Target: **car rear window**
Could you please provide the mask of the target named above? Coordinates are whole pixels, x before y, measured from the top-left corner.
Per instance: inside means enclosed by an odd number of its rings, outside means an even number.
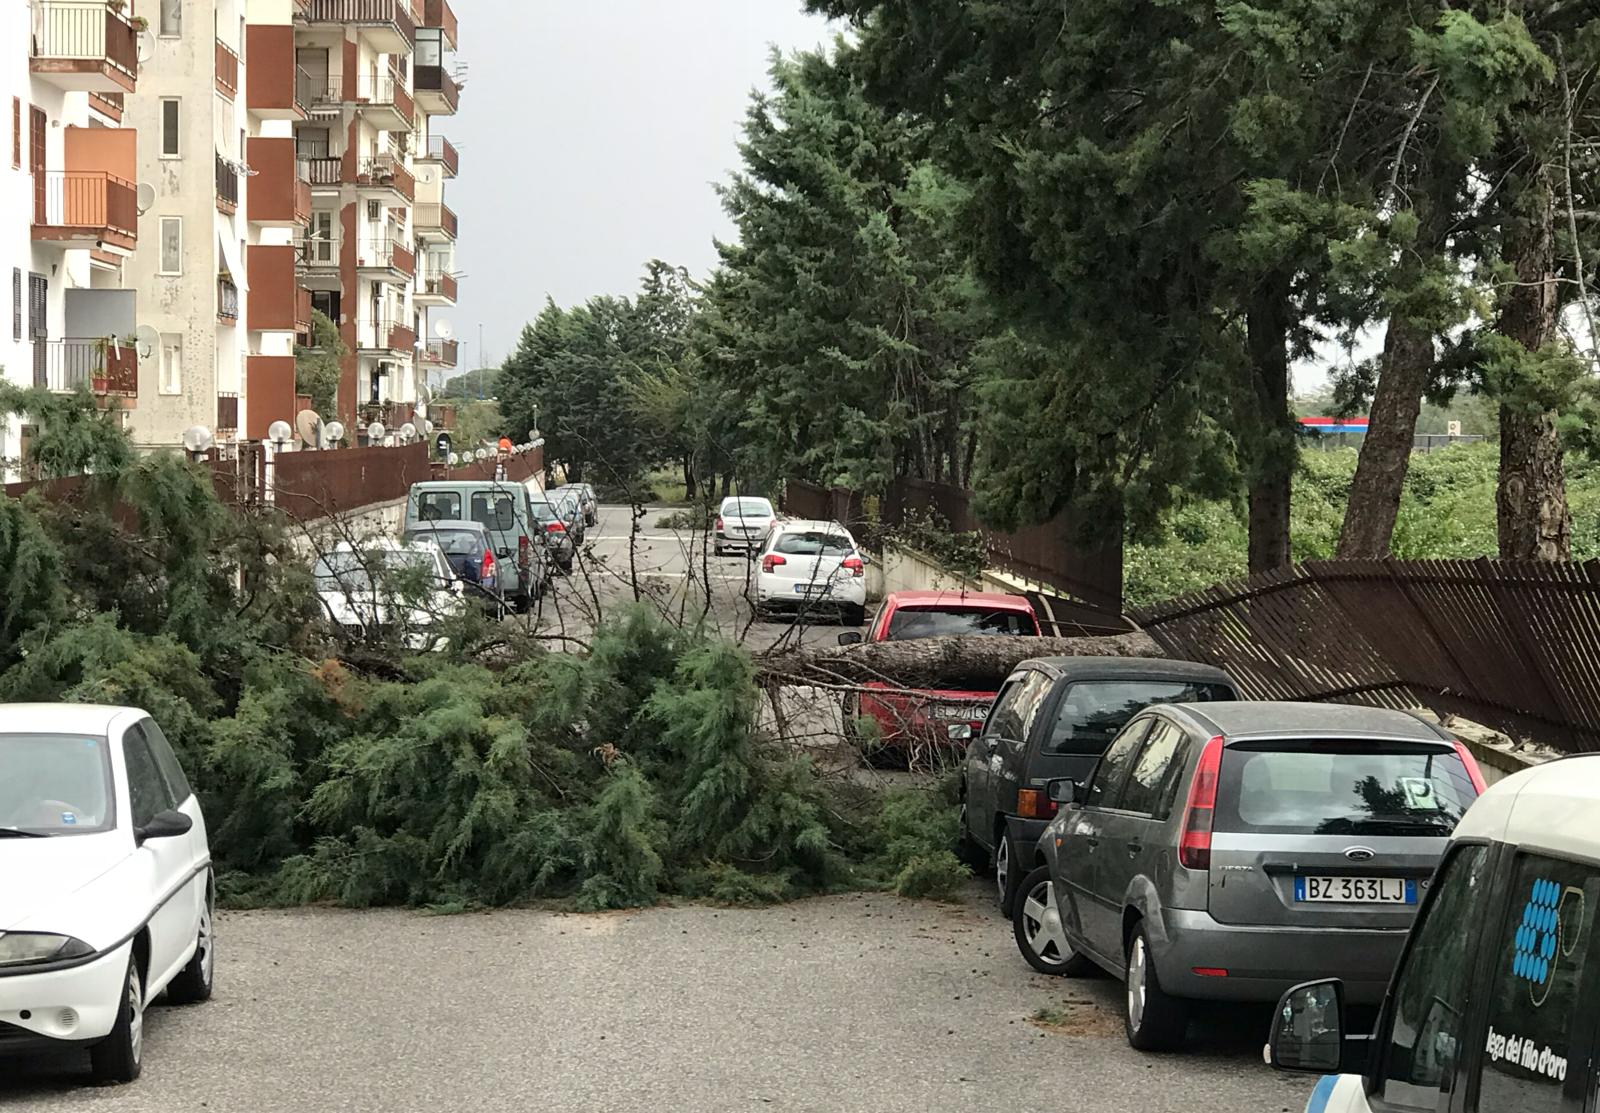
[[[541,501],[530,501],[530,505],[534,518],[542,524],[548,524],[559,519],[555,509],[550,503]]]
[[[517,525],[513,500],[509,494],[492,496],[487,493],[476,493],[471,496],[472,520],[480,523],[492,530],[507,531],[515,529]]]
[[[1045,744],[1044,753],[1058,755],[1098,755],[1104,752],[1111,740],[1139,711],[1154,704],[1229,701],[1237,696],[1227,685],[1182,680],[1138,679],[1134,680],[1085,680],[1071,683],[1057,707],[1050,735]]]
[[[483,547],[483,535],[471,530],[458,530],[438,529],[430,530],[412,531],[406,534],[405,540],[409,543],[419,541],[434,541],[449,556],[475,555],[481,552]]]
[[[417,518],[424,521],[462,520],[462,502],[459,492],[437,491],[428,491],[419,493]]]
[[[853,547],[848,537],[839,533],[826,533],[818,531],[786,532],[778,540],[775,550],[779,554],[809,556],[846,556],[853,552]]]
[[[1223,760],[1216,821],[1217,829],[1242,833],[1310,834],[1435,837],[1450,834],[1478,794],[1467,769],[1454,750],[1420,743],[1317,741],[1252,743],[1230,745]]]
[[[723,504],[722,511],[723,515],[742,518],[768,518],[773,516],[771,504],[764,500],[744,499],[746,500],[731,500]]]
[[[912,640],[932,637],[973,635],[984,636],[1035,636],[1038,630],[1031,616],[1019,611],[987,608],[899,607],[892,613],[887,634],[888,640]]]

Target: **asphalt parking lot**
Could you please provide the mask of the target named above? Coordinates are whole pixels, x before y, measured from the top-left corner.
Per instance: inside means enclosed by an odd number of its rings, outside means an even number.
[[[589,916],[523,910],[445,917],[405,912],[246,912],[221,918],[217,993],[207,1006],[153,1009],[147,1022],[145,1077],[129,1087],[93,1089],[78,1061],[0,1065],[0,1107],[17,1110],[170,1113],[174,1110],[545,1111],[580,1113],[637,1106],[672,1111],[1022,1111],[1071,1107],[1103,1113],[1275,1113],[1302,1108],[1311,1083],[1270,1073],[1260,1063],[1265,1010],[1221,1014],[1196,1027],[1191,1050],[1160,1058],[1132,1052],[1121,1037],[1117,986],[1108,980],[1062,981],[1033,974],[1016,954],[1008,927],[984,903],[985,888],[977,883],[960,907],[853,895],[754,911],[687,907]],[[1058,1029],[1043,1030],[1031,1018],[1050,1009]]]

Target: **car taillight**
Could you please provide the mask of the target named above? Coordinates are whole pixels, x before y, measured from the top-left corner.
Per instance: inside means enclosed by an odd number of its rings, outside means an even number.
[[[783,566],[787,564],[786,558],[778,554],[768,554],[763,558],[762,565],[763,572],[767,573],[771,573],[779,566]]]
[[[493,581],[495,574],[495,560],[492,550],[486,549],[483,554],[480,571],[480,580],[485,583],[489,583]]]
[[[566,533],[566,527],[564,523],[560,521],[551,521],[546,527],[546,531],[552,533]]]
[[[719,516],[715,522],[715,530],[719,532],[724,531],[724,519]]]
[[[518,537],[519,564],[525,568],[530,564],[531,542],[531,538],[525,534]]]
[[[1183,825],[1179,850],[1180,863],[1185,869],[1206,870],[1210,866],[1214,819],[1224,738],[1218,736],[1210,739],[1203,749],[1191,787]]]
[[[1047,794],[1037,789],[1019,789],[1017,796],[1017,815],[1026,818],[1049,818],[1054,816],[1058,809],[1058,804],[1048,798]]]
[[[1486,791],[1487,785],[1480,768],[1474,757],[1463,741],[1454,738],[1453,743],[1455,750],[1466,769],[1478,795],[1482,795]]]
[[[841,564],[841,568],[851,572],[854,576],[859,577],[864,576],[864,562],[858,557],[851,557],[844,560]]]

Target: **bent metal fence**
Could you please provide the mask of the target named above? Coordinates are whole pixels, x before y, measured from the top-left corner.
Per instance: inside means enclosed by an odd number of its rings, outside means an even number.
[[[1224,666],[1250,698],[1349,702],[1401,708],[1422,705],[1442,714],[1458,714],[1514,736],[1529,737],[1567,751],[1600,751],[1600,564],[1481,561],[1372,561],[1312,562],[1176,599],[1135,613],[1133,618],[1172,655]]]

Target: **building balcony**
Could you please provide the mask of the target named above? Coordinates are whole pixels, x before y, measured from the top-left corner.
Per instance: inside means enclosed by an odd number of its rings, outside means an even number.
[[[125,111],[125,94],[121,92],[96,92],[90,91],[87,97],[89,105],[92,109],[116,123],[122,123]]]
[[[431,115],[454,115],[459,108],[460,88],[454,77],[441,65],[419,65],[414,66],[414,86],[417,103]]]
[[[309,114],[309,103],[302,95],[309,92],[310,79],[297,67],[293,26],[249,23],[245,29],[246,50],[249,62],[246,68],[246,105],[250,112],[264,120],[302,120]]]
[[[454,241],[458,236],[458,220],[456,214],[448,206],[441,203],[415,204],[413,212],[413,225],[420,235],[445,238]]]
[[[359,322],[357,329],[357,349],[360,354],[377,355],[412,356],[415,350],[416,337],[413,329],[408,326],[384,320],[372,321]]]
[[[138,393],[138,356],[132,344],[120,344],[110,339],[69,338],[58,340],[34,340],[34,385],[59,393],[73,393],[84,388],[97,397],[137,398]]]
[[[423,26],[438,29],[451,50],[457,50],[458,23],[456,15],[447,0],[423,0]]]
[[[446,368],[456,368],[458,358],[458,342],[453,340],[444,340],[437,339],[428,341],[421,354],[422,362],[429,367]]]
[[[105,0],[31,0],[33,9],[30,73],[64,90],[99,92],[135,91],[138,72],[137,31],[128,19],[107,7]]]
[[[310,0],[306,18],[309,24],[337,24],[355,27],[376,53],[387,54],[410,54],[415,45],[416,27],[409,0]]]
[[[413,295],[414,301],[420,306],[439,307],[454,306],[457,302],[458,293],[456,276],[448,273],[431,271],[422,276]]]
[[[313,74],[301,68],[296,68],[294,75],[295,99],[308,111],[317,110],[331,111],[342,105],[346,98],[344,76],[337,74]]]
[[[412,278],[415,273],[415,257],[413,251],[397,239],[390,237],[379,237],[362,243],[359,247],[357,265],[359,269],[370,271],[377,270],[386,271],[396,278]]]
[[[411,95],[397,75],[391,73],[386,75],[358,75],[352,95],[352,102],[361,112],[365,120],[381,131],[410,133],[415,117],[415,106]]]
[[[252,331],[308,332],[311,324],[311,292],[301,288],[297,281],[297,264],[300,253],[294,245],[257,245],[247,247],[247,267],[250,293],[250,316],[248,324]]]
[[[248,163],[256,173],[250,184],[247,200],[247,215],[250,222],[265,227],[304,228],[311,218],[312,208],[310,169],[306,162],[297,158],[295,140],[288,137],[257,137],[247,139],[246,150]]]
[[[103,171],[40,171],[33,175],[33,239],[115,248],[131,251],[136,247],[138,217],[135,186],[132,182]]]
[[[305,167],[309,183],[313,188],[338,188],[343,182],[343,159],[336,157],[321,156],[301,159]]]
[[[231,215],[237,211],[239,198],[239,176],[236,170],[218,154],[215,161],[216,195],[216,205],[220,212]]]
[[[396,432],[406,423],[415,423],[415,404],[405,402],[380,401],[363,403],[357,407],[358,424],[363,431],[376,422],[381,423],[387,432]]]
[[[251,355],[245,358],[245,395],[247,400],[245,438],[249,440],[266,440],[272,423],[281,420],[292,424],[299,410],[311,407],[297,405],[295,363],[294,356]]]
[[[441,169],[444,178],[452,179],[457,176],[459,169],[459,153],[452,143],[442,136],[430,135],[426,151],[417,154],[417,160],[438,165]]]
[[[238,54],[218,39],[215,48],[215,85],[218,92],[231,101],[235,98],[239,85],[239,68],[240,60]]]
[[[217,283],[217,314],[219,323],[231,326],[237,324],[240,316],[240,301],[238,288],[231,279],[219,276]]]
[[[301,273],[324,272],[338,272],[341,260],[341,241],[336,238],[328,238],[301,234],[295,241],[297,253],[297,268]]]
[[[235,393],[218,391],[217,396],[217,410],[215,430],[218,436],[236,434],[239,429],[239,396]]]
[[[357,170],[355,183],[359,189],[365,192],[393,192],[409,203],[415,199],[415,178],[396,155],[384,154],[362,159]]]

